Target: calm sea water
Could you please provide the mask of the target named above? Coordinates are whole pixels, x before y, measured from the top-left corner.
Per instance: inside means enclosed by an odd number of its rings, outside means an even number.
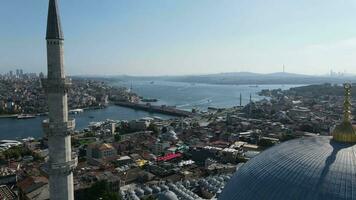
[[[78,130],[86,128],[90,122],[94,122],[103,121],[107,119],[122,120],[129,120],[138,119],[143,117],[152,116],[150,117],[157,116],[166,119],[171,117],[171,116],[159,114],[153,113],[155,114],[150,113],[117,106],[110,106],[103,109],[93,110],[89,110],[82,113],[70,116],[76,119],[76,129]],[[17,120],[18,119],[4,118],[0,119],[0,139],[15,139],[29,137],[29,136],[37,138],[43,136],[42,125],[42,121],[47,118],[43,116],[31,119]]]
[[[259,100],[263,98],[256,93],[264,89],[276,89],[280,88],[286,90],[292,87],[296,87],[301,85],[224,85],[202,84],[195,84],[178,82],[158,81],[150,82],[152,81],[138,81],[128,82],[118,81],[116,82],[112,82],[113,85],[123,85],[129,88],[132,83],[132,90],[141,96],[148,98],[155,98],[160,100],[155,104],[164,104],[174,106],[181,109],[189,110],[193,108],[197,108],[201,110],[205,110],[209,107],[217,107],[219,108],[232,107],[240,104],[240,93],[242,96],[242,105],[246,105],[249,101],[251,95],[253,101]]]
[[[274,89],[278,88],[287,89],[294,87],[298,85],[263,85],[256,87],[251,87],[247,85],[221,85],[199,84],[182,83],[176,82],[156,81],[153,83],[150,81],[137,81],[132,83],[133,87],[133,91],[147,98],[156,98],[160,100],[155,104],[163,104],[175,106],[178,108],[188,110],[194,108],[204,110],[208,107],[231,107],[239,104],[239,100],[240,92],[242,95],[242,104],[245,105],[249,100],[250,93],[253,100],[258,100],[264,97],[257,96],[257,92],[263,89]],[[89,123],[95,121],[102,121],[107,119],[122,120],[129,120],[136,119],[148,116],[156,116],[164,118],[169,118],[170,116],[145,112],[117,106],[109,106],[108,108],[97,110],[90,110],[73,116],[76,120],[76,130],[86,128]],[[41,123],[46,117],[38,117],[33,119],[21,120],[5,118],[0,119],[0,139],[15,139],[29,137],[29,136],[38,138],[43,136]],[[130,87],[131,82],[115,81],[110,84]]]

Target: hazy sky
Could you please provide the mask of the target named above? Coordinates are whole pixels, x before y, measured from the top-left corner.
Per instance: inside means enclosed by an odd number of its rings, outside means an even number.
[[[148,75],[201,74],[224,72],[246,71],[267,73],[281,71],[284,63],[287,72],[311,74],[326,74],[331,70],[352,73],[356,73],[356,0],[59,0],[65,40],[65,66],[68,74],[113,74]],[[0,8],[0,72],[21,68],[28,72],[46,72],[46,59],[45,38],[48,0],[2,0]]]

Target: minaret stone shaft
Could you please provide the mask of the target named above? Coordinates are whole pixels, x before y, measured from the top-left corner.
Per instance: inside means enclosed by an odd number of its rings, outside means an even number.
[[[56,0],[49,0],[48,18],[46,39],[47,41],[47,54],[48,74],[47,78],[44,82],[44,87],[48,97],[49,119],[44,121],[44,131],[48,139],[49,157],[49,175],[50,197],[51,200],[74,200],[73,174],[72,172],[77,164],[77,158],[72,156],[71,147],[71,134],[75,126],[75,121],[68,118],[67,94],[70,84],[70,80],[65,77],[64,66],[64,50],[63,46],[64,42],[63,32],[62,34],[58,5]]]

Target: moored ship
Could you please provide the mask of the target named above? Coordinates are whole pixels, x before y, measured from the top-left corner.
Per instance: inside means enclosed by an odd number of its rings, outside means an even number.
[[[27,114],[21,114],[17,116],[17,119],[29,119],[37,117],[35,115]]]

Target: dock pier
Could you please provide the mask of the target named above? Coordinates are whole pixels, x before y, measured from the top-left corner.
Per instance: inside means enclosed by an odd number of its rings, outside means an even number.
[[[115,102],[114,104],[119,106],[126,107],[138,110],[141,110],[149,112],[154,112],[164,114],[181,117],[189,117],[193,116],[193,113],[188,111],[180,110],[174,107],[163,105],[160,106],[156,105],[152,105],[148,103],[147,104],[143,104],[128,102]]]

